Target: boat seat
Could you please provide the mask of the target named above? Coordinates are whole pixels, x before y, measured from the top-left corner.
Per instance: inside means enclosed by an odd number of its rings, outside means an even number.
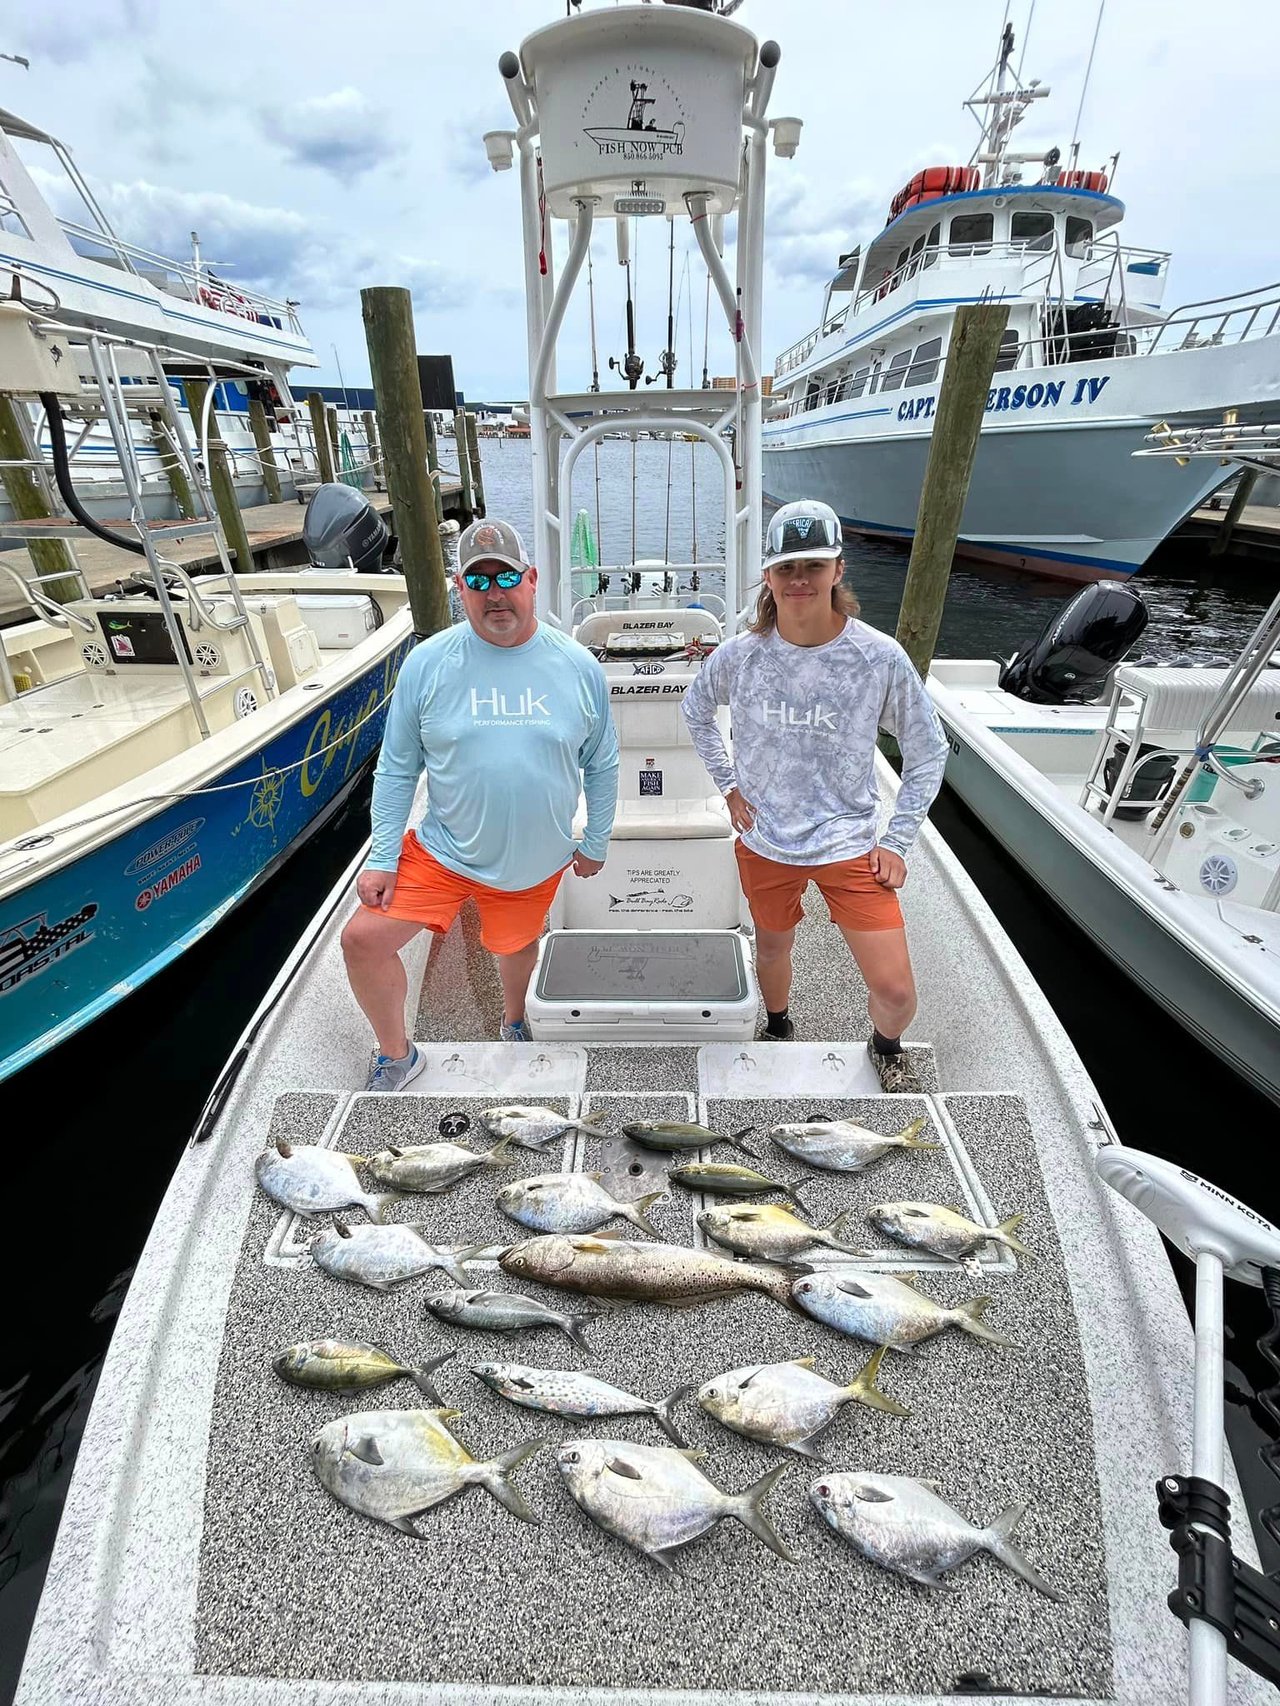
[[[583,646],[594,647],[606,646],[611,635],[626,633],[665,632],[675,633],[685,641],[712,639],[718,641],[721,636],[721,624],[708,610],[687,607],[602,610],[584,618],[575,630],[574,636]]]
[[[733,832],[726,804],[717,794],[702,800],[694,798],[652,803],[645,801],[619,801],[612,838],[618,840],[654,840],[669,837],[705,840],[730,837]]]
[[[1190,736],[1199,728],[1228,676],[1227,668],[1123,665],[1115,672],[1114,686],[1136,694],[1144,701],[1143,730],[1184,731]],[[1266,668],[1234,712],[1228,732],[1266,732],[1280,734],[1280,668]]]

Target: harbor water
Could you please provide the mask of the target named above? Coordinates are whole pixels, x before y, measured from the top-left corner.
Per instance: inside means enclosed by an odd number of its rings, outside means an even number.
[[[11,1308],[0,1348],[0,1704],[11,1698],[102,1358],[157,1206],[214,1078],[280,964],[368,832],[368,781],[268,886],[146,989],[5,1087],[10,1234],[18,1243]],[[1008,931],[1069,1032],[1123,1142],[1176,1158],[1275,1219],[1268,1162],[1276,1112],[1137,991],[1045,898],[945,788],[932,815]],[[706,448],[681,440],[638,443],[609,440],[600,447],[598,501],[594,458],[582,458],[572,508],[587,508],[606,564],[639,557],[706,562],[718,554],[723,525],[718,469]],[[1140,649],[1150,659],[1206,662],[1231,656],[1256,623],[1270,590],[1223,561],[1212,580],[1196,576],[1204,555],[1173,543],[1136,579],[1152,617]],[[956,565],[938,647],[943,656],[1006,656],[1034,636],[1071,588]],[[1258,1293],[1231,1286],[1228,1291],[1227,1404],[1229,1434],[1252,1515],[1280,1497],[1280,1484],[1256,1460],[1268,1426],[1257,1395],[1276,1378],[1255,1347],[1267,1320]],[[846,547],[847,572],[869,624],[893,632],[907,563],[904,546],[853,540]],[[532,534],[528,442],[484,439],[482,446],[489,512]],[[1168,1578],[1151,1584],[1152,1616],[1167,1617],[1160,1603],[1176,1573],[1170,1552]],[[1158,1474],[1189,1468],[1189,1461],[1150,1465],[1152,1488]],[[1174,1258],[1186,1292],[1191,1267]]]

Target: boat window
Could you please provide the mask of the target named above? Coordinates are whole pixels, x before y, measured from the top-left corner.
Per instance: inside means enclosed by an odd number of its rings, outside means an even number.
[[[937,376],[940,364],[942,341],[941,336],[926,341],[917,347],[905,380],[905,387],[910,387],[934,383]]]
[[[950,222],[949,252],[953,255],[985,252],[990,245],[993,232],[993,216],[989,213],[955,215]]]
[[[835,401],[838,393],[839,383],[837,378],[834,375],[827,383],[825,389],[824,401],[829,404]]]
[[[1011,222],[1011,241],[1029,250],[1037,251],[1051,249],[1053,245],[1054,219],[1052,214],[1039,212],[1014,212]]]
[[[818,406],[820,399],[820,382],[816,377],[809,380],[804,406],[806,410],[811,410]]]
[[[869,366],[857,370],[853,376],[850,395],[855,398],[862,396],[866,388],[868,377],[871,371]]]
[[[1093,236],[1093,226],[1090,220],[1068,215],[1065,226],[1065,242],[1067,255],[1074,258],[1087,258],[1088,252]]]
[[[928,231],[923,262],[923,266],[927,268],[937,264],[938,259],[941,224],[936,224]]]
[[[1017,364],[1019,353],[1019,339],[1017,331],[1007,331],[1002,334],[994,370],[998,372],[1013,370]]]
[[[910,251],[910,264],[908,276],[913,276],[919,269],[919,258],[924,248],[926,240],[926,234],[922,232],[912,245]]]
[[[912,353],[910,349],[900,352],[892,358],[880,381],[880,391],[898,390],[903,384],[907,366],[912,358]]]

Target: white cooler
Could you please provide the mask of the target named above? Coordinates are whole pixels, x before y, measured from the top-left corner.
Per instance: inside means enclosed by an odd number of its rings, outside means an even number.
[[[552,930],[543,936],[525,1008],[532,1036],[538,1040],[683,1042],[750,1041],[755,1037],[759,994],[746,938],[735,930]]]

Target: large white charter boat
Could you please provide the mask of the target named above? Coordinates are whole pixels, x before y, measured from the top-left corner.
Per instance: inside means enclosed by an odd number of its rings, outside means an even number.
[[[1116,155],[1106,171],[1078,167],[1078,145],[1031,152],[1010,150],[1014,129],[1049,89],[1012,72],[1013,34],[1009,25],[987,85],[966,102],[983,131],[969,163],[917,171],[893,199],[885,227],[843,256],[826,288],[818,327],[777,357],[762,450],[765,493],[781,503],[801,496],[825,499],[855,532],[909,539],[913,533],[943,366],[958,306],[983,299],[1009,303],[1009,318],[989,395],[958,548],[965,556],[1068,581],[1127,577],[1230,473],[1206,461],[1167,466],[1129,460],[1158,421],[1216,424],[1232,409],[1241,423],[1273,418],[1280,395],[1280,285],[1164,310],[1169,253],[1125,245],[1120,230],[1126,209],[1113,188]]]

